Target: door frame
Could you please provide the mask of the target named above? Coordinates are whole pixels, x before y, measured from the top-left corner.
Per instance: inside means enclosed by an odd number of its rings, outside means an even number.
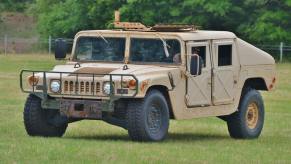
[[[212,70],[213,66],[212,59],[212,46],[211,41],[201,41],[193,42],[195,41],[190,41],[186,43],[186,51],[187,49],[186,56],[186,68],[187,74],[186,72],[187,77],[186,82],[186,90],[185,94],[186,102],[186,106],[189,108],[198,107],[202,107],[211,106],[212,104]],[[210,76],[208,81],[207,82],[210,86],[210,93],[209,97],[207,97],[208,95],[207,94],[203,93],[209,102],[209,104],[192,105],[188,105],[187,100],[187,99],[189,92],[189,85],[188,80],[191,80],[188,78],[194,78],[202,75],[192,76],[190,73],[189,68],[190,70],[190,58],[192,54],[192,48],[195,47],[201,47],[205,46],[206,48],[205,56],[206,62],[205,60],[206,66],[202,68],[202,73],[203,75],[203,72],[209,72]],[[202,89],[200,88],[199,88],[200,90]]]
[[[213,61],[212,80],[212,101],[213,105],[217,106],[218,105],[230,104],[234,102],[235,92],[234,94],[235,88],[232,89],[232,94],[230,93],[228,93],[227,89],[224,87],[224,89],[228,95],[229,94],[231,94],[231,99],[223,102],[222,100],[220,101],[214,102],[214,98],[215,84],[215,76],[218,76],[219,79],[217,80],[222,81],[219,76],[217,75],[219,71],[227,70],[231,70],[233,72],[233,76],[234,80],[237,72],[235,70],[235,68],[238,63],[237,62],[237,54],[235,40],[233,39],[219,39],[217,40],[213,40],[212,43],[212,53]],[[231,45],[232,47],[232,54],[231,65],[223,66],[218,66],[218,47],[223,45]]]

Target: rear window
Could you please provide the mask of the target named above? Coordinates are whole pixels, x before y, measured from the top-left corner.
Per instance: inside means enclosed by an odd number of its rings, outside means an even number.
[[[218,66],[227,66],[232,65],[232,45],[222,45],[218,46]]]

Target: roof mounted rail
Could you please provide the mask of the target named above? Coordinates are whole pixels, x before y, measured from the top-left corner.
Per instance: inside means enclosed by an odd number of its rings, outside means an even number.
[[[197,26],[193,25],[181,24],[158,24],[154,26],[151,29],[155,31],[168,32],[179,32],[192,31],[196,31],[198,29]]]
[[[141,23],[137,22],[120,22],[120,13],[119,11],[115,11],[115,16],[114,27],[116,28],[120,28],[124,30],[134,31],[138,30],[145,31],[147,31],[151,29],[147,27]]]
[[[128,31],[148,31],[167,32],[182,32],[191,31],[195,31],[199,28],[198,27],[194,25],[180,24],[158,24],[152,27],[148,27],[139,22],[120,22],[120,13],[119,11],[115,11],[115,17],[114,26],[115,28],[122,29]]]

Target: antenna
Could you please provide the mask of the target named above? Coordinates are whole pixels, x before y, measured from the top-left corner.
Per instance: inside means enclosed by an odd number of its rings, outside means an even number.
[[[115,22],[120,22],[120,12],[121,11],[117,10],[115,12]]]

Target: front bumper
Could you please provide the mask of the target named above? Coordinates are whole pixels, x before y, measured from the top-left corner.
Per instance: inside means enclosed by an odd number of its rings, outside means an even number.
[[[102,119],[102,110],[108,108],[108,106],[109,104],[102,101],[86,100],[77,100],[63,99],[61,100],[60,101],[60,114],[69,118],[92,119]]]

